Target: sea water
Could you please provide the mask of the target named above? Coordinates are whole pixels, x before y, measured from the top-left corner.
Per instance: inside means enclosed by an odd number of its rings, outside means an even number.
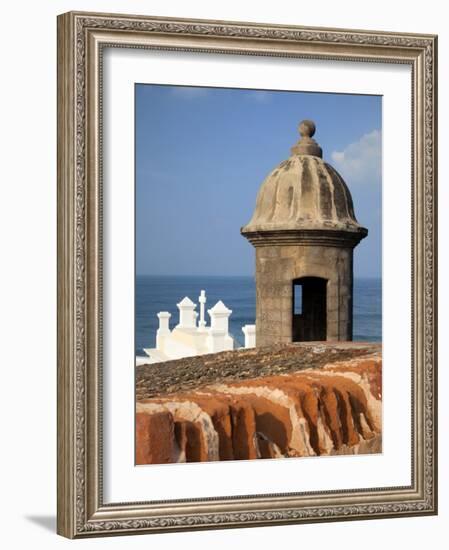
[[[232,312],[229,331],[239,346],[243,346],[244,336],[241,329],[246,324],[255,324],[255,284],[253,276],[156,276],[138,275],[136,279],[135,296],[135,343],[136,355],[144,355],[143,348],[155,347],[156,330],[160,324],[156,314],[162,311],[171,312],[170,329],[178,323],[179,312],[176,306],[186,295],[197,304],[200,290],[205,290],[207,299],[205,317],[209,325],[207,310],[214,306],[220,299]],[[382,341],[382,286],[381,279],[355,278],[354,283],[354,300],[353,339],[357,341]],[[195,310],[199,313],[199,304]]]

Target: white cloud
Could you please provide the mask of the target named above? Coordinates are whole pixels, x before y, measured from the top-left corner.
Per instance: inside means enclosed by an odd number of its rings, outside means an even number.
[[[364,135],[357,141],[350,144],[342,151],[335,151],[330,154],[335,167],[349,184],[356,184],[371,183],[380,179],[381,175],[382,160],[381,155],[381,134],[379,130],[375,130]]]
[[[177,97],[177,98],[189,100],[199,98],[203,98],[209,94],[209,90],[207,88],[184,86],[179,86],[172,88],[172,95]]]

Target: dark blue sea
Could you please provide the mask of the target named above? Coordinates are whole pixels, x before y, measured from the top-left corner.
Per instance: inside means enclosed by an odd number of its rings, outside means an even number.
[[[171,329],[178,323],[178,309],[175,305],[187,296],[196,303],[201,290],[205,289],[207,298],[206,309],[206,320],[209,325],[208,310],[220,299],[233,312],[230,318],[230,333],[239,344],[243,346],[243,335],[241,328],[246,324],[255,324],[255,283],[252,277],[237,276],[233,277],[209,276],[136,276],[136,330],[135,341],[136,355],[144,355],[143,348],[155,347],[155,336],[158,325],[157,313],[161,311],[169,311],[172,315],[170,322]],[[381,279],[354,279],[354,314],[353,339],[360,341],[381,341],[382,321],[382,286]]]

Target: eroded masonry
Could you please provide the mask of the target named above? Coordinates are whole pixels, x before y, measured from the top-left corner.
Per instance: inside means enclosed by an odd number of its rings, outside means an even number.
[[[313,138],[316,124],[305,119],[298,127],[302,138],[291,148],[291,156],[276,167],[267,177],[260,188],[253,217],[240,231],[254,246],[256,253],[256,347],[300,341],[352,340],[353,310],[353,248],[369,233],[356,220],[351,194],[343,179],[334,168],[322,160],[322,149]]]

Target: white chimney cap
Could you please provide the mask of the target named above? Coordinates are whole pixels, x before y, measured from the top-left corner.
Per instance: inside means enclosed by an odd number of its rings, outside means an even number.
[[[231,314],[233,310],[228,309],[222,301],[220,300],[210,309],[208,311],[209,313],[220,314],[220,313],[225,314]]]
[[[176,305],[179,307],[191,307],[195,308],[196,306],[196,304],[187,296],[183,298],[181,302]]]

